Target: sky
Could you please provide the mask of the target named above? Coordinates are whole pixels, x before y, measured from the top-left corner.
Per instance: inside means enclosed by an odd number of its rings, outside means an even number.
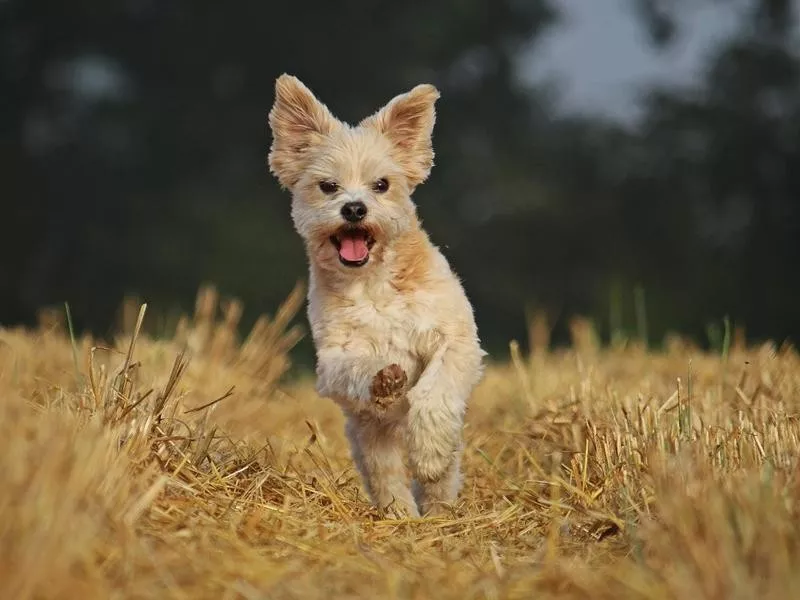
[[[533,83],[544,78],[557,80],[561,87],[564,110],[596,113],[629,122],[634,122],[637,116],[637,88],[653,81],[688,82],[702,66],[705,54],[734,29],[736,15],[728,3],[721,8],[708,1],[692,7],[693,0],[687,0],[681,4],[678,42],[659,53],[648,43],[646,31],[631,10],[631,0],[555,0],[562,13],[561,23],[553,27],[520,61],[520,76]],[[103,96],[123,82],[113,78],[114,67],[100,59],[89,58],[69,72],[71,85],[78,85],[86,96]]]
[[[680,36],[673,47],[657,53],[648,43],[647,34],[630,9],[630,0],[559,0],[558,5],[563,11],[562,23],[553,28],[522,63],[522,77],[530,82],[554,76],[562,87],[563,109],[602,114],[630,122],[637,117],[637,87],[652,81],[689,82],[702,67],[704,56],[735,27],[735,15],[733,11],[703,3],[702,7],[685,10],[680,25]]]

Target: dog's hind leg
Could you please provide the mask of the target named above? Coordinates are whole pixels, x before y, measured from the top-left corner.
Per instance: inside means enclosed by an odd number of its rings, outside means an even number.
[[[365,487],[373,503],[394,517],[418,516],[415,500],[411,492],[403,458],[404,436],[399,422],[383,422],[368,415],[349,415],[346,426],[346,433],[351,445],[352,457],[361,475]]]

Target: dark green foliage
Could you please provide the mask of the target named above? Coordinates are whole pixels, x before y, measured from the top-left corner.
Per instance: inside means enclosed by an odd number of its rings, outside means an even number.
[[[266,170],[265,157],[270,141],[266,123],[275,77],[284,71],[299,75],[342,119],[356,121],[417,82],[430,81],[443,91],[435,134],[436,164],[431,179],[415,194],[422,218],[465,282],[489,350],[504,350],[508,338],[524,338],[524,306],[543,306],[555,319],[554,341],[566,339],[567,319],[578,312],[593,317],[607,334],[645,334],[655,346],[670,327],[704,339],[706,323],[728,315],[755,337],[799,336],[800,208],[798,57],[789,51],[794,34],[791,2],[754,2],[735,37],[718,47],[697,90],[650,90],[644,121],[635,130],[587,117],[560,114],[552,89],[523,89],[515,78],[516,55],[557,21],[556,2],[449,0],[437,3],[372,1],[271,3],[248,0],[228,5],[212,2],[6,0],[0,3],[0,151],[3,234],[0,238],[0,323],[30,322],[39,307],[68,301],[77,327],[108,332],[123,294],[136,293],[156,311],[190,310],[198,286],[208,280],[243,300],[250,315],[271,311],[305,273],[305,256],[289,219],[289,197]],[[669,3],[635,1],[656,42],[667,45],[681,35]],[[89,58],[112,78],[95,77],[79,96],[70,88],[70,66]],[[633,300],[636,285],[646,292],[646,316]]]

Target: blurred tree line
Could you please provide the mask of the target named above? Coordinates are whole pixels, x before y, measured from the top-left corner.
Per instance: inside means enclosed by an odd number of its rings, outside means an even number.
[[[797,14],[790,0],[727,0],[727,7],[740,13],[738,30],[709,56],[701,82],[690,87],[646,90],[645,117],[634,126],[561,112],[554,88],[522,85],[516,76],[520,50],[532,47],[558,20],[557,2],[545,0],[364,1],[277,3],[244,0],[225,6],[212,1],[126,0],[4,0],[0,2],[0,153],[3,234],[0,238],[0,324],[30,323],[39,307],[68,301],[78,326],[109,333],[123,294],[136,293],[154,308],[191,310],[198,286],[207,280],[244,301],[249,318],[274,309],[306,271],[302,246],[291,226],[288,194],[280,190],[264,164],[270,140],[266,122],[275,77],[284,71],[299,75],[342,119],[355,121],[420,81],[430,81],[443,91],[435,137],[437,167],[415,196],[426,226],[465,282],[489,350],[502,353],[510,337],[524,339],[526,308],[543,307],[553,318],[556,340],[563,339],[568,317],[579,313],[593,317],[606,335],[618,312],[624,328],[634,327],[633,290],[644,291],[650,340],[657,343],[668,329],[689,333],[702,342],[707,324],[728,315],[754,338],[800,335],[800,277],[800,172],[798,166],[800,110]],[[680,39],[679,2],[629,0],[657,48]]]

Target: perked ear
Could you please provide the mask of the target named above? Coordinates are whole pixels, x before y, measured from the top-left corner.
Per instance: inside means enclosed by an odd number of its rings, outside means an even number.
[[[273,141],[268,158],[270,170],[277,178],[283,187],[290,189],[298,182],[305,167],[307,154],[310,148],[340,125],[330,112],[298,78],[283,73],[275,82],[275,101],[268,118],[273,137]]]
[[[432,133],[435,120],[435,102],[440,96],[439,91],[431,84],[421,84],[406,93],[397,96],[379,111],[361,122],[360,126],[375,128],[391,141],[394,151],[395,159],[402,168],[412,189],[427,179],[433,165],[434,152],[432,145]]]

